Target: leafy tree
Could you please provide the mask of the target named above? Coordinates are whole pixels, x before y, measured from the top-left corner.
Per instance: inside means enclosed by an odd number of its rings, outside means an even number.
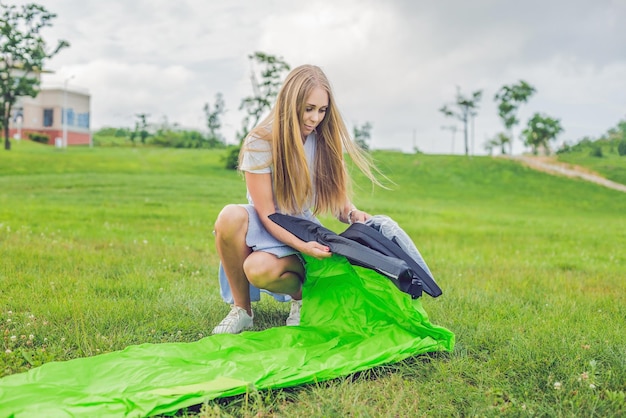
[[[253,95],[243,98],[238,110],[245,110],[246,115],[242,123],[242,131],[237,133],[240,143],[244,139],[249,132],[253,128],[258,124],[265,112],[269,111],[280,89],[284,73],[290,70],[290,67],[282,58],[260,52],[256,52],[248,56],[252,67],[251,79]],[[231,148],[226,158],[226,167],[230,169],[236,169],[240,147],[239,146]],[[254,63],[261,66],[259,74],[255,74]]]
[[[513,127],[519,123],[516,113],[520,105],[527,102],[530,97],[536,92],[535,88],[522,79],[518,84],[505,85],[495,94],[494,99],[498,104],[498,113],[505,127],[510,139],[509,144],[511,155],[513,144]]]
[[[138,118],[135,124],[135,129],[131,136],[131,140],[134,144],[134,138],[139,136],[142,144],[145,144],[147,139],[149,136],[147,118],[151,115],[143,113],[134,115]]]
[[[69,46],[68,42],[60,40],[52,51],[48,52],[47,44],[41,34],[42,28],[50,26],[56,15],[47,11],[43,6],[35,4],[28,4],[20,6],[0,4],[0,9],[2,16],[0,20],[0,93],[1,107],[0,124],[4,129],[5,149],[10,150],[11,146],[9,138],[9,125],[12,109],[18,98],[22,96],[36,97],[39,91],[40,82],[39,75],[43,70],[45,61],[51,58],[64,48]]]
[[[371,133],[372,125],[369,121],[360,126],[354,126],[353,131],[354,140],[357,145],[364,150],[367,151],[369,150],[369,142],[371,139]]]
[[[204,111],[206,118],[209,135],[208,137],[209,147],[214,147],[225,142],[219,131],[221,124],[220,118],[225,111],[225,105],[222,93],[217,93],[216,96],[215,103],[212,110],[209,103],[206,103],[204,107]]]
[[[535,113],[528,122],[527,128],[523,130],[522,134],[525,140],[525,145],[530,146],[532,149],[533,154],[537,155],[540,148],[544,149],[546,153],[549,153],[549,142],[555,140],[558,135],[563,131],[560,121],[539,113]]]
[[[246,115],[242,124],[242,130],[239,134],[239,139],[243,140],[250,130],[258,124],[265,112],[269,111],[280,89],[282,82],[284,73],[290,70],[290,66],[280,57],[266,54],[262,52],[256,52],[248,57],[253,68],[251,75],[251,80],[253,92],[252,96],[245,97],[242,101],[239,109],[245,111]],[[258,76],[254,70],[254,64],[261,66]]]
[[[473,121],[473,119],[477,114],[478,104],[482,97],[482,90],[475,91],[468,97],[462,95],[459,87],[457,87],[456,100],[454,104],[458,109],[454,110],[447,105],[442,106],[439,110],[441,112],[447,117],[453,117],[461,121],[464,127],[464,133],[465,155],[469,155],[468,128],[469,123]]]
[[[493,148],[500,148],[501,154],[506,154],[506,145],[510,144],[511,138],[505,132],[500,132],[490,139],[485,143],[485,150],[489,151],[489,155],[493,155]]]

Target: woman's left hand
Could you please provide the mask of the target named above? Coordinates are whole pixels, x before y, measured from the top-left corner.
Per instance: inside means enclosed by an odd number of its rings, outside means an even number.
[[[363,211],[356,209],[351,212],[349,222],[352,223],[356,223],[358,222],[363,223],[368,219],[372,216],[371,215]]]

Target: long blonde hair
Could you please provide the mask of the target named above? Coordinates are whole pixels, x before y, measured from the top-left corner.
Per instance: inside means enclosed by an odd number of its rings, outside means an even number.
[[[352,140],[336,105],[330,84],[325,74],[319,67],[311,65],[302,65],[292,70],[286,78],[278,94],[276,102],[268,117],[250,132],[249,136],[271,142],[273,170],[272,172],[275,196],[279,209],[287,214],[299,214],[313,196],[315,189],[314,213],[331,213],[337,217],[350,201],[351,184],[344,162],[343,154],[345,150],[357,167],[374,183],[380,185],[374,174],[375,168],[370,158]],[[311,182],[303,144],[300,123],[305,110],[305,101],[316,87],[327,91],[329,102],[325,116],[316,128],[317,135],[314,186]],[[240,162],[245,149],[245,140],[240,156]]]

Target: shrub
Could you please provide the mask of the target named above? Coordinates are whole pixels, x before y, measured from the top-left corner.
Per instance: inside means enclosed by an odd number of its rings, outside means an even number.
[[[603,157],[602,147],[598,144],[594,144],[592,147],[589,155],[593,157]]]
[[[618,154],[621,156],[625,156],[626,154],[626,140],[623,140],[619,142],[618,147]]]
[[[225,158],[225,166],[227,169],[231,169],[233,170],[237,169],[240,149],[239,145],[235,147],[232,147],[228,152],[227,156]]]
[[[45,144],[49,144],[50,139],[48,135],[39,133],[34,133],[34,132],[28,134],[29,139],[34,142]]]

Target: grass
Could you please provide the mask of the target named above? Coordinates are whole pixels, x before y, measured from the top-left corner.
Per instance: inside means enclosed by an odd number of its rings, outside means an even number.
[[[574,179],[549,176],[512,161],[482,157],[439,156],[378,152],[373,155],[394,184],[391,190],[373,189],[356,174],[356,204],[371,213],[384,213],[396,219],[413,238],[445,293],[438,299],[425,297],[423,303],[433,322],[454,331],[457,343],[454,353],[423,356],[315,385],[260,392],[212,401],[180,414],[184,416],[586,416],[617,416],[626,414],[626,256],[626,194]],[[21,141],[0,156],[0,334],[0,375],[19,373],[45,362],[95,355],[146,342],[194,341],[207,335],[228,309],[218,295],[216,272],[218,261],[211,232],[216,213],[227,203],[244,201],[246,188],[239,174],[221,168],[224,151],[139,148],[74,148],[62,150]],[[256,330],[282,324],[289,308],[264,298],[257,309]],[[330,229],[343,230],[336,220],[324,219]]]
[[[568,152],[562,153],[558,155],[558,159],[563,162],[576,165],[581,165],[600,174],[608,179],[622,184],[626,184],[626,156],[620,156],[617,151],[618,141],[614,141],[607,143],[607,141],[597,141],[591,144],[578,146],[573,148]],[[593,156],[593,150],[598,148],[602,150],[601,157]]]

